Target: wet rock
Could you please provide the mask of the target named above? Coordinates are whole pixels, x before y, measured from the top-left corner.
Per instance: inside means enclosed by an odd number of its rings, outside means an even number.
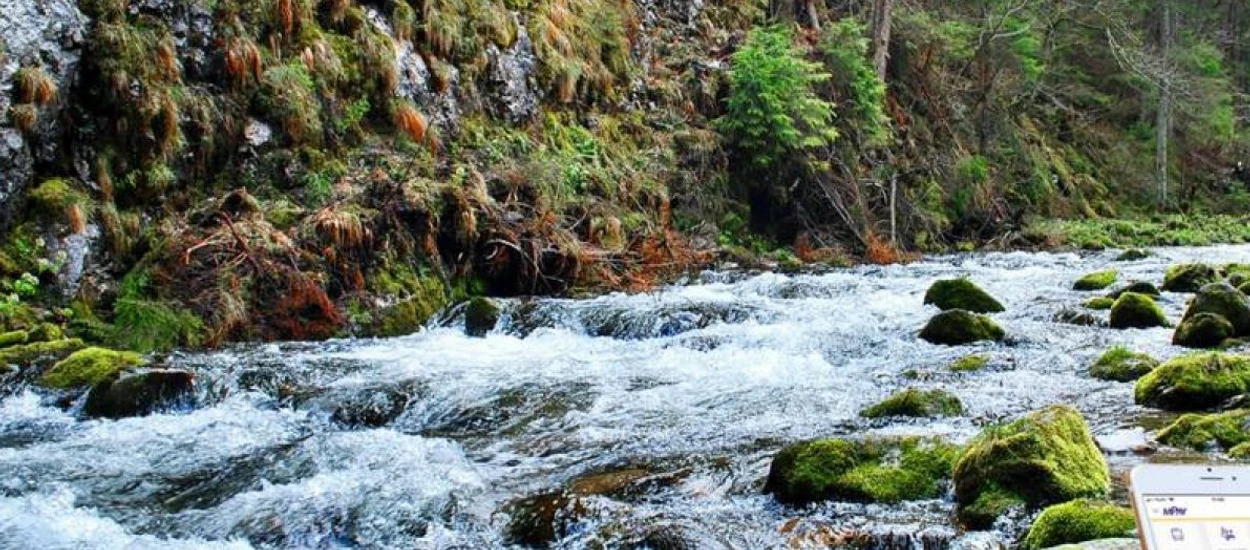
[[[1246,356],[1213,352],[1174,358],[1139,380],[1135,388],[1135,399],[1138,404],[1170,410],[1182,411],[1211,409],[1231,398],[1250,392],[1250,357]]]
[[[471,299],[465,309],[465,322],[464,326],[466,335],[473,337],[484,337],[494,329],[500,317],[500,308],[494,301],[487,298],[479,297]]]
[[[332,421],[349,428],[365,427],[376,428],[388,425],[405,412],[411,403],[428,394],[428,386],[421,380],[364,385],[335,385],[329,388],[307,389],[292,396],[292,404],[296,409],[315,411],[329,416]]]
[[[1115,283],[1119,273],[1115,270],[1105,270],[1087,274],[1076,281],[1073,286],[1073,289],[1079,291],[1092,291],[1105,289]]]
[[[1030,529],[1022,547],[1026,550],[1039,550],[1056,546],[1129,535],[1133,533],[1137,522],[1131,509],[1104,502],[1085,500],[1077,500],[1046,508],[1036,519]]]
[[[1078,326],[1105,326],[1104,321],[1098,316],[1087,311],[1069,308],[1063,308],[1054,315],[1053,322]]]
[[[861,411],[860,415],[866,418],[901,417],[920,417],[957,416],[963,413],[963,404],[955,395],[939,389],[929,390],[920,390],[913,388],[909,388],[903,391],[893,394],[884,400]]]
[[[980,341],[1001,341],[1005,336],[1003,329],[987,316],[974,314],[968,311],[956,309],[942,312],[931,319],[921,332],[919,337],[933,344],[954,346],[968,344]]]
[[[513,44],[504,51],[493,44],[487,46],[486,53],[490,62],[488,93],[496,116],[513,124],[517,124],[530,119],[537,113],[539,101],[538,88],[535,76],[538,64],[531,40],[524,25],[517,24],[517,37]]]
[[[1107,350],[1089,369],[1090,376],[1097,379],[1110,381],[1127,382],[1136,380],[1149,373],[1159,366],[1159,362],[1148,354],[1134,352],[1120,345]]]
[[[855,441],[840,439],[817,440],[794,444],[784,448],[773,459],[764,491],[775,496],[783,504],[797,505],[826,500],[857,502],[896,502],[936,498],[942,493],[942,482],[948,474],[957,451],[955,447],[938,440],[914,438]]]
[[[1204,264],[1184,264],[1168,268],[1162,287],[1164,291],[1193,293],[1199,291],[1203,286],[1220,281],[1221,277],[1214,267]]]
[[[1206,415],[1200,414],[1185,414],[1158,433],[1156,438],[1159,442],[1173,447],[1191,449],[1198,451],[1229,450],[1250,441],[1250,410],[1238,410],[1223,413]]]
[[[95,385],[89,392],[83,411],[87,416],[107,418],[121,418],[147,415],[167,407],[187,402],[194,393],[194,376],[189,372],[178,370],[153,370],[141,373],[124,375],[119,378],[106,380]]]
[[[447,138],[455,135],[458,130],[461,112],[457,97],[460,79],[459,71],[453,65],[445,64],[439,69],[444,72],[440,75],[443,86],[435,86],[433,74],[425,59],[410,40],[396,41],[396,67],[398,78],[396,95],[413,103],[427,117],[431,124],[439,130],[440,136]],[[372,17],[372,21],[385,21],[385,17]]]
[[[213,0],[130,0],[129,5],[130,14],[146,14],[162,21],[167,25],[173,37],[180,64],[186,77],[190,79],[207,79],[214,76],[214,42],[216,38],[214,20],[214,11],[217,3]]]
[[[1250,335],[1250,298],[1227,283],[1220,282],[1203,286],[1192,301],[1183,317],[1182,321],[1202,313],[1211,313],[1222,317],[1232,324],[1234,336]]]
[[[1160,307],[1147,295],[1129,292],[1122,295],[1111,308],[1110,321],[1110,327],[1118,329],[1164,327],[1169,326],[1168,320]]]
[[[977,313],[993,313],[1006,311],[1001,303],[967,279],[938,280],[928,290],[924,298],[924,304],[936,306],[943,311],[959,309]]]
[[[1059,405],[1035,412],[1004,426],[987,429],[969,444],[955,466],[954,479],[958,519],[971,529],[986,529],[1007,510],[1018,506],[1035,507],[1081,498],[1100,498],[1110,489],[1110,478],[1104,457],[1097,447],[1081,414],[1071,407]]]
[[[1127,262],[1143,260],[1152,256],[1150,251],[1142,249],[1126,249],[1114,260],[1118,262]]]
[[[146,359],[136,353],[116,351],[97,347],[92,347],[77,351],[57,363],[41,377],[39,384],[48,387],[62,389],[93,386],[120,373],[147,364]]]
[[[1217,314],[1204,312],[1197,314],[1182,321],[1175,332],[1172,341],[1174,345],[1192,348],[1215,348],[1234,336],[1234,326],[1225,318]]]
[[[1113,300],[1117,299],[1126,293],[1131,292],[1156,297],[1161,295],[1160,290],[1152,283],[1141,281],[1135,281],[1109,294],[1108,297]]]
[[[462,437],[509,433],[524,429],[530,423],[544,419],[560,418],[574,410],[584,410],[592,404],[595,396],[590,385],[583,383],[569,383],[552,387],[529,384],[507,389],[490,398],[468,404],[452,403],[442,412],[433,414],[418,428],[423,435],[438,437]]]

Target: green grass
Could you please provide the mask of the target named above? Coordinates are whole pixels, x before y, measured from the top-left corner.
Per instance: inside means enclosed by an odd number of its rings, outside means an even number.
[[[1146,219],[1091,219],[1075,220],[1053,219],[1035,221],[1026,228],[1026,235],[1036,240],[1054,245],[1088,249],[1098,249],[1116,247],[1178,246],[1201,246],[1218,244],[1250,242],[1250,226],[1244,218],[1226,215],[1194,214],[1176,214]]]

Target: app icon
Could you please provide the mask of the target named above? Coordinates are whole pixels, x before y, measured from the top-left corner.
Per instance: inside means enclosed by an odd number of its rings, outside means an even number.
[[[1236,535],[1233,529],[1225,527],[1221,527],[1221,532],[1220,537],[1226,542],[1230,542],[1236,540]]]
[[[1173,527],[1170,531],[1171,537],[1173,541],[1180,542],[1184,541],[1186,537],[1185,536],[1184,530],[1178,527]]]

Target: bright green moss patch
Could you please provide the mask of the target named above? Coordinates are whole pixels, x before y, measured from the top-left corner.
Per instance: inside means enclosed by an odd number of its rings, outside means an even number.
[[[1136,380],[1158,367],[1160,362],[1146,354],[1131,351],[1123,346],[1116,346],[1105,352],[1089,369],[1090,376],[1102,380],[1125,382]]]
[[[91,386],[128,369],[144,365],[147,361],[139,354],[93,347],[78,351],[58,363],[40,379],[40,384],[48,387],[66,389],[66,388]]]
[[[1166,273],[1162,288],[1165,291],[1190,293],[1197,292],[1205,285],[1220,281],[1221,277],[1214,267],[1204,264],[1183,264],[1169,268]]]
[[[1133,513],[1130,509],[1103,502],[1084,500],[1076,500],[1046,508],[1037,518],[1030,529],[1023,546],[1025,550],[1039,550],[1056,546],[1108,538],[1126,537],[1135,529],[1136,523]]]
[[[68,339],[45,342],[37,342],[0,349],[0,365],[17,365],[22,367],[46,360],[53,361],[61,359],[82,348],[84,344],[80,339]]]
[[[371,284],[375,292],[394,301],[393,305],[381,309],[373,318],[367,332],[374,336],[388,337],[403,336],[417,332],[435,315],[449,304],[448,291],[441,278],[433,274],[423,273],[402,262],[396,262],[377,274]]]
[[[1089,309],[1096,310],[1109,310],[1114,304],[1116,300],[1110,297],[1097,297],[1089,299],[1085,302],[1084,306]]]
[[[953,470],[959,519],[971,528],[978,529],[987,527],[1006,509],[1019,503],[1038,506],[1080,498],[1099,498],[1109,490],[1110,480],[1106,463],[1080,413],[1068,406],[1052,406],[1005,425],[987,429],[969,444]]]
[[[1224,215],[1197,215],[1176,214],[1146,219],[1092,218],[1062,220],[1058,219],[1039,220],[1033,223],[1026,229],[1026,233],[1047,241],[1081,249],[1099,249],[1115,247],[1190,246],[1202,246],[1216,244],[1250,242],[1250,228],[1240,216]]]
[[[990,361],[990,356],[983,354],[972,354],[963,357],[955,361],[948,367],[951,372],[974,372],[982,369],[988,365]]]
[[[1110,327],[1119,329],[1163,327],[1169,326],[1168,320],[1160,307],[1147,295],[1129,292],[1122,295],[1112,306],[1110,317]]]
[[[936,498],[942,493],[942,481],[948,476],[957,452],[956,447],[934,439],[905,438],[897,439],[854,441],[839,439],[818,440],[791,445],[781,450],[774,458],[764,492],[773,494],[783,503],[798,505],[825,500],[836,500],[856,502],[892,502]]]
[[[5,348],[26,343],[30,337],[29,333],[25,331],[10,331],[12,332],[0,333],[0,348]]]
[[[1198,414],[1185,414],[1158,433],[1157,438],[1159,442],[1175,447],[1204,451],[1214,449],[1229,450],[1250,440],[1250,410],[1236,410],[1228,412],[1208,415]]]
[[[968,344],[980,341],[1000,341],[1006,336],[1002,328],[989,317],[957,309],[942,312],[931,319],[921,332],[919,337],[933,344],[954,346]]]
[[[924,298],[924,304],[934,305],[943,311],[957,309],[978,313],[992,313],[1006,311],[1001,303],[969,280],[965,279],[950,279],[936,281],[928,290]]]
[[[954,394],[941,390],[920,390],[913,388],[909,388],[891,395],[884,400],[861,411],[861,416],[868,418],[877,418],[897,416],[913,417],[956,416],[962,414],[963,406],[961,402]]]
[[[1234,326],[1224,317],[1217,314],[1203,312],[1182,320],[1174,334],[1172,342],[1174,345],[1192,348],[1215,348],[1234,336]]]
[[[1124,251],[1117,257],[1115,261],[1123,262],[1138,261],[1148,258],[1152,255],[1150,251],[1139,248],[1134,248],[1132,249],[1128,249]]]
[[[1139,380],[1135,388],[1136,403],[1170,410],[1199,410],[1212,408],[1230,398],[1250,392],[1250,357],[1214,352],[1184,356],[1172,359]]]
[[[1114,284],[1118,277],[1118,272],[1115,270],[1105,270],[1087,274],[1076,281],[1073,286],[1074,290],[1083,291],[1091,291],[1104,289]]]
[[[64,338],[64,333],[60,326],[52,323],[42,323],[29,331],[29,341],[36,342],[41,342],[59,340]]]

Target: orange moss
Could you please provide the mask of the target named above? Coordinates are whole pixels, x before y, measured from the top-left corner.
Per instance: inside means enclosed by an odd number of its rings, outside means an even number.
[[[251,83],[259,82],[262,74],[262,59],[260,49],[250,40],[236,38],[231,40],[226,47],[225,56],[226,71],[230,78],[231,84],[235,89],[240,89]]]
[[[870,263],[883,265],[899,263],[901,258],[898,249],[889,242],[882,239],[874,233],[869,233],[865,240],[865,260]]]
[[[425,140],[428,128],[428,124],[426,118],[413,107],[407,104],[402,104],[395,109],[394,121],[396,128],[407,136],[413,141],[417,143],[421,143]]]

